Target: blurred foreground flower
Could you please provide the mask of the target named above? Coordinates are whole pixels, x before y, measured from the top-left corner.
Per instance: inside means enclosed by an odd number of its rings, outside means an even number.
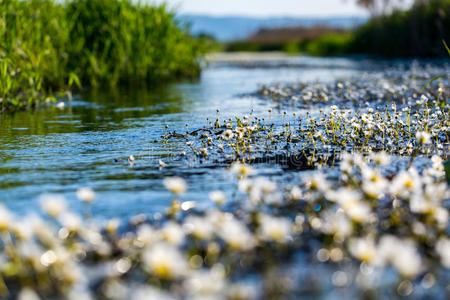
[[[177,195],[180,195],[186,192],[187,188],[186,182],[182,178],[178,177],[171,177],[169,178],[165,178],[163,182],[164,185],[168,190]]]
[[[94,201],[96,197],[96,195],[94,191],[90,188],[81,188],[77,190],[77,195],[78,199],[86,203],[90,203]]]

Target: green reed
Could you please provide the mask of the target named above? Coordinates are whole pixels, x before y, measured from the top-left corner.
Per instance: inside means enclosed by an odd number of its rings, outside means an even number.
[[[56,91],[66,92],[73,87],[88,87],[126,85],[149,85],[182,78],[192,78],[198,76],[200,72],[199,56],[204,50],[203,43],[189,36],[186,28],[182,28],[175,19],[175,15],[164,5],[158,6],[146,5],[129,0],[76,0],[68,1],[34,0],[27,1],[11,0],[2,0],[0,6],[0,111],[4,111],[31,106],[47,98],[51,99]]]

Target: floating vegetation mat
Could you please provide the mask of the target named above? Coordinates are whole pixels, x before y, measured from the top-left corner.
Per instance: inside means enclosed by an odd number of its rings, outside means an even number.
[[[437,98],[439,87],[445,89],[448,85],[450,70],[450,66],[443,62],[442,67],[438,68],[431,66],[414,66],[410,68],[400,67],[390,67],[382,72],[367,72],[358,77],[354,77],[327,83],[319,82],[305,82],[264,85],[259,88],[256,95],[266,99],[270,99],[282,106],[307,108],[313,105],[317,106],[338,105],[342,108],[348,108],[355,109],[367,106],[367,103],[383,107],[393,102],[400,104],[414,103],[422,96],[429,98]]]
[[[89,217],[89,203],[95,200],[95,192],[89,189],[78,190],[78,198],[87,205],[83,216],[69,211],[64,200],[57,196],[42,196],[41,203],[45,218],[34,215],[19,217],[0,206],[0,233],[2,251],[0,258],[0,294],[2,298],[39,299],[264,299],[302,298],[393,298],[400,297],[448,299],[450,276],[449,200],[450,196],[444,165],[449,153],[449,109],[447,85],[437,86],[435,82],[422,93],[407,88],[392,88],[398,95],[392,99],[383,94],[375,97],[383,100],[347,108],[347,95],[338,100],[337,91],[350,90],[346,83],[335,83],[325,92],[333,106],[322,106],[317,111],[299,116],[287,112],[276,118],[271,113],[264,119],[253,115],[224,120],[219,115],[203,128],[166,128],[161,142],[168,146],[185,145],[175,156],[178,160],[197,161],[218,168],[224,167],[233,175],[228,191],[214,191],[209,194],[211,205],[206,209],[197,208],[195,199],[185,199],[186,183],[181,177],[167,177],[163,184],[173,195],[172,203],[165,213],[151,216],[139,215],[127,222],[114,219],[101,224]],[[259,176],[258,163],[282,166],[288,175],[281,180]],[[355,87],[356,98],[368,99]],[[305,87],[279,98],[298,93],[304,94]],[[169,162],[161,160],[160,167],[164,169]],[[128,160],[132,166],[137,159],[131,156]],[[282,104],[287,111],[290,104]]]
[[[167,127],[163,139],[164,144],[176,140],[186,140],[186,150],[178,155],[195,158],[204,163],[228,164],[236,160],[251,164],[257,163],[280,164],[285,168],[302,170],[325,165],[335,165],[338,154],[344,151],[357,151],[365,154],[382,151],[396,156],[409,156],[411,164],[418,154],[429,156],[436,155],[447,157],[449,153],[449,132],[450,125],[449,106],[443,93],[443,89],[439,89],[436,99],[432,100],[423,95],[412,104],[399,106],[394,102],[381,110],[375,109],[369,105],[358,110],[342,109],[335,105],[317,112],[316,116],[308,114],[299,117],[294,114],[290,116],[285,112],[280,123],[274,124],[267,120],[249,115],[220,122],[219,110],[214,123],[207,122],[207,127],[189,131],[188,123],[184,134],[169,131]]]

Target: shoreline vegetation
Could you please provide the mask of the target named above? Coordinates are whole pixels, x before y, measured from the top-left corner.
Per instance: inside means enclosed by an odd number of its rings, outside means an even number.
[[[447,54],[442,44],[442,40],[450,41],[450,0],[445,0],[418,1],[408,11],[394,11],[390,14],[371,17],[364,25],[351,30],[345,30],[317,25],[313,27],[294,27],[267,29],[262,29],[253,35],[244,40],[235,41],[221,45],[222,50],[229,52],[254,51],[258,52],[273,51],[281,51],[293,54],[304,53],[309,55],[318,56],[356,55],[361,54],[387,58],[412,57],[426,58],[435,57],[445,57]]]
[[[188,35],[188,28],[181,28],[175,19],[175,14],[164,5],[157,6],[140,4],[130,0],[79,0],[65,1],[39,0],[27,1],[12,0],[0,2],[0,113],[34,106],[40,102],[54,100],[55,95],[70,94],[72,88],[126,85],[136,86],[199,76],[201,70],[199,58],[205,51],[205,43]]]
[[[282,51],[289,54],[304,53],[315,56],[329,56],[365,54],[389,58],[404,57],[442,57],[447,55],[441,40],[450,40],[450,0],[433,0],[416,3],[409,11],[395,11],[389,15],[371,18],[367,23],[353,31],[348,31],[320,26],[309,28],[281,28],[261,31],[248,39],[221,45],[206,36],[192,37],[188,31],[188,27],[177,21],[174,13],[168,10],[166,6],[145,5],[128,0],[67,0],[63,1],[45,0],[35,0],[27,1],[12,0],[0,2],[0,113],[33,107],[42,102],[55,101],[55,97],[70,97],[74,89],[111,86],[142,86],[189,78],[197,78],[201,71],[201,57],[212,50],[235,51]]]

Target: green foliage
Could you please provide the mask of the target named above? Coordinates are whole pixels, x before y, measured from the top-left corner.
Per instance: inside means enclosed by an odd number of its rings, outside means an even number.
[[[351,52],[373,54],[388,57],[442,57],[447,55],[442,44],[442,40],[450,40],[450,0],[431,0],[427,1],[418,1],[409,11],[397,11],[389,15],[371,19],[369,22],[357,30],[355,34],[355,39],[351,46]]]
[[[443,42],[443,43],[447,51],[449,56],[450,56],[450,49],[446,43],[444,39]]]
[[[329,34],[305,43],[304,49],[308,54],[316,56],[333,56],[345,54],[349,52],[349,46],[352,42],[355,37],[351,34]]]
[[[152,6],[140,4],[130,0],[74,0],[68,1],[34,0],[27,1],[11,0],[0,0],[0,98],[1,104],[0,111],[30,106],[44,99],[54,91],[84,86],[144,85],[186,77],[197,77],[200,71],[199,55],[205,51],[205,43],[194,39],[187,34],[187,28],[180,28],[172,13],[164,6]]]
[[[238,41],[229,43],[225,46],[225,50],[229,52],[242,51],[258,52],[271,51],[281,51],[292,54],[303,53],[316,56],[331,56],[340,55],[348,53],[349,47],[355,37],[350,33],[342,34],[334,33],[332,34],[328,34],[314,39],[301,41],[297,40],[275,43],[270,43],[247,41]]]
[[[412,8],[406,11],[395,11],[388,15],[373,18],[352,33],[342,34],[329,34],[308,40],[296,41],[288,41],[277,43],[271,43],[244,41],[232,42],[225,47],[226,51],[284,51],[290,53],[306,53],[317,56],[327,56],[347,54],[367,54],[390,58],[405,57],[446,57],[450,50],[444,42],[445,48],[441,42],[450,40],[450,0],[426,0],[424,1],[416,1]]]
[[[287,42],[285,46],[283,47],[283,51],[287,53],[294,54],[300,53],[302,51],[301,42],[302,41],[294,41]]]

